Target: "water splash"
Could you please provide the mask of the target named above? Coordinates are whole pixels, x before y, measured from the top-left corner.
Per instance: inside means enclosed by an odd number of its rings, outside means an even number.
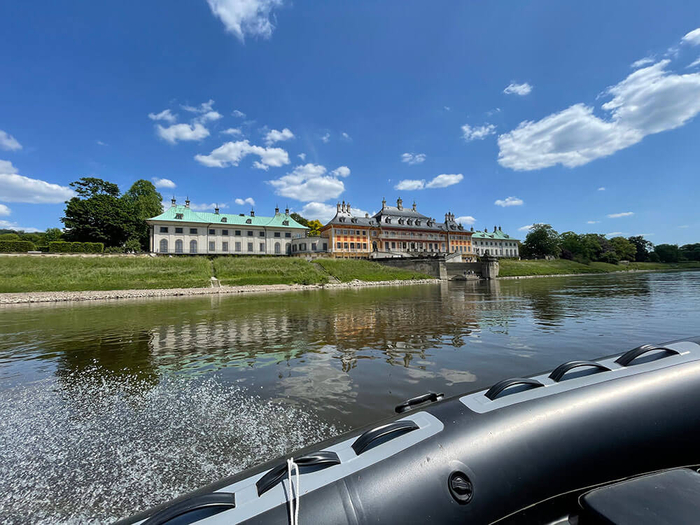
[[[114,377],[106,378],[95,369],[78,375],[48,380],[0,392],[0,522],[5,523],[106,523],[147,508],[258,463],[339,433],[339,429],[323,422],[295,407],[250,395],[242,388],[223,384],[214,378],[195,380],[167,379],[157,382]]]

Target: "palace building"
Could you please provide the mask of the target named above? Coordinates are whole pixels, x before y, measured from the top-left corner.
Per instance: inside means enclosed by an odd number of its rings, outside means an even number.
[[[519,258],[519,241],[511,237],[503,232],[500,226],[498,227],[494,226],[493,232],[489,233],[487,228],[484,232],[476,231],[472,235],[474,251],[476,255],[480,256],[488,254],[500,258]]]
[[[146,221],[150,228],[150,252],[161,254],[200,254],[277,255],[290,255],[292,239],[306,236],[308,229],[292,219],[287,208],[283,215],[276,207],[274,217],[256,216],[253,210],[249,216],[242,214],[221,214],[219,208],[215,208],[214,213],[206,212],[196,212],[191,209],[189,200],[185,201],[185,205],[178,205],[173,198],[170,207],[161,214]]]

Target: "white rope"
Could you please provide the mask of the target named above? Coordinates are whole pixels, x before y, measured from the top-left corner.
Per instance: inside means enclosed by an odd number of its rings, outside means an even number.
[[[289,504],[290,521],[290,525],[299,525],[299,508],[300,486],[300,474],[298,465],[295,463],[293,458],[287,459],[289,485],[290,487],[288,500]],[[294,471],[296,471],[296,488],[295,490],[292,476]]]

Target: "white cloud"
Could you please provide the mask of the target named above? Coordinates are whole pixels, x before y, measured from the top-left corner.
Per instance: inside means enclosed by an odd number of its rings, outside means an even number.
[[[523,226],[517,229],[519,231],[523,232],[531,230],[533,228],[534,224],[531,224]]]
[[[604,187],[600,187],[596,190],[599,191],[606,191],[606,188]]]
[[[201,114],[207,113],[213,111],[214,100],[211,99],[203,103],[199,106],[181,105],[182,109],[183,109],[189,112]]]
[[[238,136],[242,135],[242,130],[239,128],[229,128],[220,132],[222,133],[220,134],[225,134],[234,136]]]
[[[606,234],[606,236],[615,236],[622,235],[623,232],[619,232],[620,231],[616,232],[611,232]]]
[[[486,125],[473,127],[467,124],[466,124],[461,127],[462,131],[462,135],[465,141],[482,140],[488,136],[494,134],[496,129],[494,125],[486,123]]]
[[[330,133],[325,133],[321,138],[321,139],[324,143],[328,143],[330,140]]]
[[[635,69],[652,64],[656,61],[653,57],[646,57],[641,59],[640,59],[631,64],[631,67]]]
[[[457,184],[463,180],[463,174],[440,174],[434,178],[426,184],[426,188],[434,189],[435,188],[443,188]]]
[[[152,120],[157,121],[163,121],[167,122],[171,124],[175,123],[177,119],[177,115],[173,114],[170,109],[166,109],[158,113],[149,113],[148,117]]]
[[[444,110],[449,112],[450,110],[451,112],[451,107],[447,106],[443,106]]]
[[[245,118],[246,116],[246,114],[241,111],[237,109],[232,112],[232,116],[239,118]]]
[[[487,111],[486,114],[489,117],[501,112],[501,108],[497,107],[492,110]]]
[[[499,199],[494,202],[495,205],[503,207],[520,206],[524,204],[524,202],[522,199],[512,196],[508,196],[505,200]]]
[[[11,215],[11,209],[5,205],[1,204],[0,205],[0,216],[7,216]]]
[[[163,139],[172,144],[175,144],[179,141],[199,141],[205,138],[210,134],[207,128],[198,122],[191,125],[182,123],[172,125],[166,128],[160,125],[156,126],[157,134]]]
[[[514,83],[509,84],[503,91],[506,94],[515,94],[520,96],[524,96],[529,94],[532,90],[532,87],[528,82],[520,84]]]
[[[421,153],[419,154],[405,153],[401,155],[401,161],[410,165],[413,165],[423,163],[426,159],[428,155]]]
[[[238,198],[235,199],[235,203],[242,206],[243,205],[248,204],[251,206],[255,206],[255,200],[251,197],[249,197],[244,199]]]
[[[204,122],[215,121],[220,119],[224,117],[222,115],[216,111],[212,110],[213,111],[208,111],[200,115],[196,120],[198,122]]]
[[[282,0],[207,0],[213,14],[222,21],[227,31],[235,35],[242,43],[246,36],[270,38],[275,27],[271,19],[273,9],[282,5]]]
[[[700,112],[700,73],[681,75],[665,71],[670,60],[662,60],[654,65],[634,71],[624,80],[606,90],[604,94],[613,97],[600,107],[611,115],[607,120],[594,116],[594,108],[581,104],[575,104],[560,112],[548,116],[538,121],[524,121],[514,130],[498,137],[499,150],[498,162],[503,166],[516,170],[534,170],[561,164],[567,167],[580,166],[598,158],[605,157],[640,142],[645,136],[680,127]]]
[[[321,202],[309,202],[303,206],[299,213],[308,220],[318,220],[325,224],[333,218],[337,211],[337,206],[323,203]],[[354,216],[363,217],[367,214],[371,216],[373,214],[358,208],[352,208],[351,211]]]
[[[351,172],[351,170],[346,166],[341,166],[332,171],[331,170],[331,175],[344,178],[349,176]]]
[[[686,69],[689,69],[697,66],[700,65],[700,57],[699,57],[691,63],[687,66],[686,65]]]
[[[425,180],[412,180],[406,179],[400,181],[395,185],[395,189],[398,190],[404,191],[423,190],[425,187]]]
[[[103,142],[99,140],[97,140],[96,143],[101,146],[108,146],[108,144]]]
[[[341,138],[347,141],[352,141],[352,139],[348,133],[344,132],[341,133]]]
[[[681,42],[686,44],[693,45],[700,45],[700,27],[687,33],[681,40]]]
[[[461,217],[456,217],[455,221],[458,223],[462,224],[473,225],[476,221],[475,217],[469,216],[459,216]]]
[[[275,190],[275,194],[305,202],[315,201],[320,202],[336,198],[345,190],[344,183],[337,178],[336,170],[327,175],[325,166],[310,164],[297,166],[293,171],[278,179],[267,181]]]
[[[230,166],[237,166],[242,159],[248,155],[256,155],[260,157],[260,161],[256,161],[254,167],[262,169],[266,169],[270,167],[279,167],[290,163],[288,153],[284,150],[280,148],[266,148],[250,144],[248,140],[233,142],[228,142],[217,148],[208,155],[203,155],[199,154],[194,157],[199,163],[209,167],[217,167],[222,168]]]
[[[33,233],[43,231],[37,228],[29,227],[23,227],[18,225],[17,223],[3,220],[0,220],[0,228],[5,229],[9,229],[17,231],[22,231],[26,233]]]
[[[634,212],[623,212],[619,213],[609,214],[606,216],[609,218],[617,218],[626,217],[634,215]]]
[[[588,222],[587,220],[587,224],[597,224],[601,222],[599,221],[593,220],[589,220]]]
[[[192,203],[190,206],[191,209],[195,211],[201,211],[203,212],[209,210],[213,210],[217,207],[221,209],[229,208],[226,204],[218,204],[214,203],[208,204],[204,203],[202,204],[198,204]]]
[[[283,141],[287,141],[295,138],[295,135],[287,128],[285,128],[281,131],[273,129],[266,134],[265,139],[266,146],[270,146],[277,142]]]
[[[13,151],[22,149],[22,146],[13,136],[2,130],[0,130],[0,149],[9,151]]]
[[[171,189],[176,187],[176,185],[172,180],[165,178],[161,178],[153,177],[152,179],[156,188],[169,188]]]
[[[45,204],[61,203],[69,199],[74,196],[73,190],[68,187],[22,176],[18,174],[16,168],[8,161],[0,160],[0,200],[7,202],[15,202]]]
[[[306,154],[304,153],[300,153],[299,155],[298,153],[298,156],[303,162],[306,158]]]

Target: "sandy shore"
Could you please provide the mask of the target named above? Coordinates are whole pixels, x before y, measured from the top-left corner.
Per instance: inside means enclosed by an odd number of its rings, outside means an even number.
[[[85,291],[63,292],[42,292],[8,293],[0,294],[0,305],[13,305],[33,303],[76,302],[121,299],[190,296],[265,293],[275,293],[297,291],[328,289],[359,288],[387,286],[398,286],[441,283],[440,279],[424,279],[422,280],[404,280],[371,282],[359,281],[353,281],[346,283],[336,283],[321,285],[265,285],[223,286],[219,288],[184,288],[137,290]]]

